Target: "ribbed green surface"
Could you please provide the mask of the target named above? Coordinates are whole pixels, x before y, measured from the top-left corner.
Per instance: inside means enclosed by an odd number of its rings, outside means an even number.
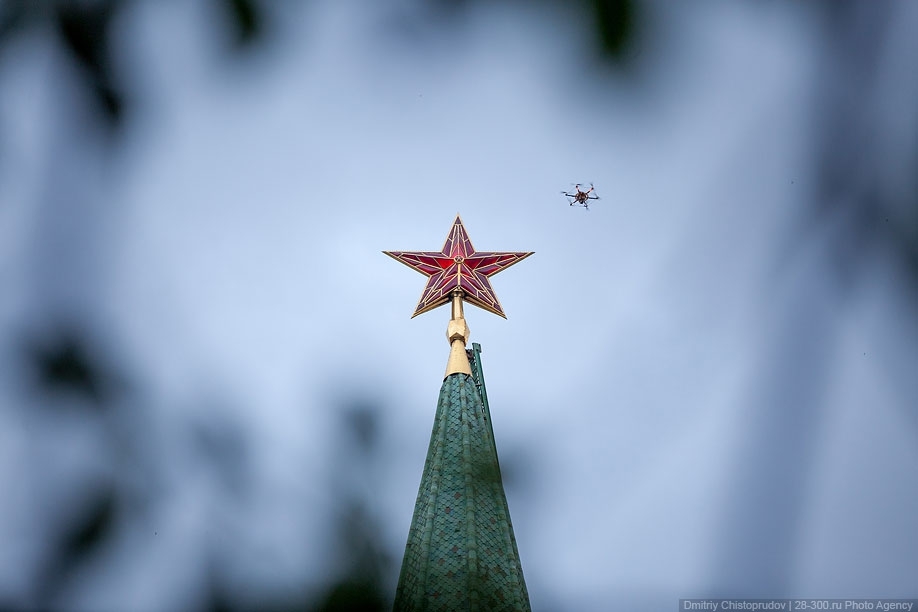
[[[464,374],[453,374],[446,378],[441,388],[435,420],[398,584],[394,608],[395,612],[418,611],[529,611],[530,607],[503,486],[489,417],[472,377]]]

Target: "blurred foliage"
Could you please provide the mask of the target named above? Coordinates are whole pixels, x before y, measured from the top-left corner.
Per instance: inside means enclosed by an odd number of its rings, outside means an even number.
[[[863,271],[861,265],[865,256],[880,249],[891,249],[906,269],[914,287],[918,282],[918,133],[909,134],[910,146],[904,158],[897,158],[886,149],[887,141],[896,136],[883,124],[890,119],[882,115],[889,111],[879,106],[884,85],[882,79],[888,52],[886,32],[893,26],[896,2],[869,3],[857,0],[827,1],[818,4],[823,26],[822,62],[821,69],[825,76],[816,93],[812,136],[815,147],[812,170],[818,191],[810,203],[811,220],[801,231],[828,226],[846,217],[851,227],[850,235],[836,261],[840,280],[849,289],[855,289]],[[912,117],[898,117],[906,126],[918,112],[918,100],[911,99]],[[799,246],[807,243],[799,236],[793,236]]]
[[[568,0],[542,0],[542,2],[527,1],[514,3],[519,10],[533,10],[552,3],[561,9],[561,13],[576,18],[577,11],[583,11],[587,16],[597,48],[597,54],[604,60],[613,64],[622,64],[626,63],[635,44],[638,31],[640,4],[637,0],[582,0],[575,2]],[[436,24],[452,24],[459,23],[463,12],[469,9],[472,4],[489,4],[483,0],[424,0],[420,5],[428,5],[435,10]]]
[[[590,4],[594,15],[594,22],[597,29],[602,53],[609,58],[615,60],[620,60],[626,57],[627,52],[633,43],[635,28],[635,17],[636,4],[631,0],[591,0]]]
[[[52,32],[78,68],[84,86],[90,93],[107,128],[117,131],[126,120],[131,93],[113,69],[116,51],[112,46],[113,28],[117,27],[117,16],[130,5],[142,0],[7,0],[0,7],[0,52],[11,39],[25,31],[43,28]],[[240,50],[248,49],[261,39],[265,26],[264,8],[259,0],[210,0],[217,11],[227,17],[224,21],[233,48]]]
[[[331,591],[317,609],[321,612],[370,612],[388,610],[390,606],[380,589],[378,584],[372,582],[348,580],[349,581],[336,584]]]
[[[61,390],[85,396],[97,405],[102,405],[102,377],[90,360],[82,344],[70,334],[64,334],[56,338],[53,346],[32,345],[29,349],[31,353],[27,360],[34,364],[37,371],[39,386],[49,390]]]
[[[108,128],[119,128],[125,119],[125,90],[113,72],[112,27],[117,14],[127,2],[120,0],[97,0],[93,2],[36,0],[8,0],[2,7],[0,14],[0,53],[11,39],[22,32],[38,28],[42,28],[52,32],[77,66],[84,85],[91,94]]]
[[[113,489],[107,487],[99,490],[87,491],[84,497],[84,506],[73,511],[63,524],[63,530],[52,538],[51,552],[38,583],[38,599],[41,609],[52,609],[60,599],[63,591],[76,576],[78,570],[97,554],[104,545],[113,535],[116,512],[116,495]]]
[[[264,13],[259,3],[253,0],[222,0],[220,3],[223,9],[229,14],[234,43],[237,48],[245,48],[251,45],[259,39],[264,28]]]
[[[118,27],[117,17],[129,6],[144,0],[6,0],[0,7],[0,52],[11,39],[25,31],[41,27],[52,32],[77,66],[84,86],[89,91],[106,126],[112,130],[118,130],[128,118],[132,93],[113,68],[116,50],[112,44],[114,28]],[[638,10],[636,0],[584,0],[584,6],[591,15],[600,56],[614,63],[624,63],[634,42]],[[275,9],[283,3],[269,3],[264,0],[209,0],[216,12],[226,18],[214,20],[224,25],[224,33],[230,42],[230,50],[247,51],[271,34],[268,25],[269,6]],[[447,16],[455,17],[471,3],[467,0],[426,0],[441,10],[448,8]],[[569,7],[566,2],[558,2],[562,7]]]
[[[323,612],[371,611],[389,609],[390,603],[383,582],[392,563],[392,559],[381,539],[381,524],[373,509],[373,497],[381,492],[375,489],[381,485],[375,469],[385,459],[380,453],[380,410],[378,397],[356,397],[343,401],[339,412],[341,417],[337,455],[331,463],[333,489],[337,489],[334,515],[337,557],[336,562],[341,569],[340,578],[329,586],[316,608]]]
[[[332,547],[325,556],[334,577],[318,593],[298,592],[280,592],[254,602],[240,602],[219,569],[219,560],[214,560],[211,565],[207,595],[201,609],[207,612],[240,612],[254,610],[261,612],[372,612],[390,609],[391,603],[385,580],[392,567],[392,557],[382,541],[380,521],[373,510],[372,501],[382,483],[375,475],[375,469],[382,461],[379,419],[380,409],[377,398],[359,397],[337,402],[334,412],[339,416],[336,430],[337,438],[327,462],[333,505],[329,525],[332,536]]]
[[[115,78],[112,71],[112,63],[111,28],[116,12],[122,5],[115,0],[102,0],[92,3],[57,3],[52,17],[61,40],[69,51],[73,58],[77,60],[84,71],[85,83],[92,92],[98,107],[111,126],[116,127],[123,121],[125,101],[123,87]]]
[[[55,394],[68,395],[85,400],[78,405],[98,410],[104,410],[117,394],[124,391],[124,384],[120,375],[97,358],[82,332],[72,327],[52,329],[47,337],[33,337],[25,340],[23,346],[23,361],[31,367],[34,382],[40,394]],[[46,405],[63,406],[58,403],[46,403]]]

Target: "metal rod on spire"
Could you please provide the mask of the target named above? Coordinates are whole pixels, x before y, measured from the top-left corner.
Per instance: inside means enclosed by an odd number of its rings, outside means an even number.
[[[454,289],[451,294],[452,305],[451,320],[464,319],[463,302],[464,292],[459,289]]]
[[[472,376],[471,368],[465,348],[470,336],[470,331],[464,318],[463,307],[463,300],[464,292],[457,288],[451,292],[452,310],[452,316],[447,329],[447,339],[450,344],[450,353],[444,378],[456,373],[462,373]]]

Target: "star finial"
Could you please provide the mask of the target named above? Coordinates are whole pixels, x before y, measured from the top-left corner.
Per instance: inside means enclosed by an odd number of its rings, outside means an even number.
[[[383,253],[428,276],[428,281],[412,318],[449,302],[454,289],[462,290],[465,301],[502,317],[507,318],[490,284],[489,277],[533,254],[532,252],[476,252],[458,214],[440,252],[417,252],[383,251]]]

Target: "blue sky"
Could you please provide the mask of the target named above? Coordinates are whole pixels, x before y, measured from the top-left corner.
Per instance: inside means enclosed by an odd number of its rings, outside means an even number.
[[[816,181],[811,165],[815,84],[825,79],[815,15],[790,3],[651,4],[656,38],[640,47],[640,77],[589,67],[591,44],[586,17],[472,4],[457,28],[419,29],[411,42],[392,34],[399,6],[323,2],[286,10],[273,45],[233,64],[219,57],[201,5],[140,3],[121,28],[127,77],[146,96],[115,155],[88,140],[79,121],[86,115],[59,51],[37,34],[7,52],[0,81],[4,157],[0,173],[0,331],[11,338],[63,304],[86,317],[135,377],[145,400],[133,428],[157,466],[162,499],[144,520],[123,521],[113,542],[65,595],[77,608],[153,610],[194,604],[209,549],[215,547],[241,593],[319,586],[335,570],[327,561],[338,405],[369,396],[381,407],[380,461],[350,476],[370,498],[396,573],[411,516],[447,352],[445,308],[409,320],[425,280],[379,251],[439,249],[457,211],[478,250],[535,251],[534,256],[491,279],[509,319],[466,308],[473,341],[481,343],[498,451],[516,475],[508,480],[508,500],[534,609],[603,609],[608,601],[650,610],[702,595],[913,597],[918,558],[917,329],[905,272],[887,251],[870,252],[854,292],[840,290],[832,260],[850,220],[806,224]],[[20,411],[23,389],[12,367],[0,383],[0,478],[9,494],[0,500],[0,578],[0,596],[22,602],[41,559],[45,523],[94,479],[110,477],[118,457],[100,445],[97,423],[50,423]],[[229,423],[243,439],[251,494],[233,506],[207,473],[190,469],[187,431],[199,422]],[[569,207],[559,191],[592,180],[602,198],[588,211]],[[909,49],[904,26],[891,29],[889,57]],[[888,71],[912,83],[914,63],[888,61]],[[896,18],[915,24],[914,4],[900,3]],[[890,139],[904,126],[889,122]]]

